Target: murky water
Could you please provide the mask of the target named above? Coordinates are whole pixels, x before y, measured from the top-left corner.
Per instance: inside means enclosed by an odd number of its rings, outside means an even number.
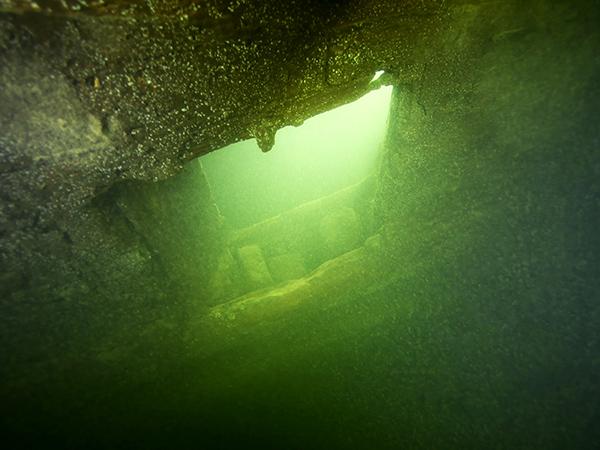
[[[162,181],[124,181],[96,194],[65,229],[49,226],[37,238],[59,243],[56,253],[44,255],[49,272],[20,275],[11,269],[1,276],[12,296],[2,300],[2,340],[11,351],[1,353],[0,424],[7,437],[1,448],[120,449],[426,450],[503,449],[598,449],[600,412],[599,197],[598,129],[600,85],[596,23],[566,2],[538,2],[516,18],[501,7],[458,2],[450,25],[436,38],[424,35],[414,56],[418,70],[409,76],[392,66],[395,86],[381,88],[358,101],[278,132],[273,150],[263,155],[254,140],[237,143],[188,163],[179,174]],[[368,22],[351,23],[361,31]]]
[[[306,202],[320,198],[357,183],[374,173],[385,135],[392,87],[388,86],[371,92],[357,101],[311,118],[299,127],[287,127],[277,132],[275,146],[270,152],[263,154],[254,140],[238,143],[207,155],[201,158],[214,197],[223,215],[232,226],[240,228],[262,221]]]

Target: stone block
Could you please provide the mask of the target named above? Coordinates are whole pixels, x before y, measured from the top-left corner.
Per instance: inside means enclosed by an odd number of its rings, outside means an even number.
[[[256,245],[249,245],[239,248],[238,253],[241,269],[249,288],[252,290],[263,288],[273,284],[273,280],[265,259],[261,248]]]

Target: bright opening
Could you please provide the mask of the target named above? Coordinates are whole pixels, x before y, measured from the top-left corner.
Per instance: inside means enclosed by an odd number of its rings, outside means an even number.
[[[262,153],[254,139],[237,143],[205,156],[201,160],[218,206],[230,225],[240,228],[256,223],[306,202],[331,194],[339,190],[362,181],[372,173],[385,135],[392,90],[392,86],[386,86],[369,93],[356,101],[306,120],[300,127],[287,127],[278,131],[274,148],[268,153]]]
[[[374,76],[371,81],[372,82],[376,81],[386,72],[382,70],[379,70],[378,72],[377,70]]]

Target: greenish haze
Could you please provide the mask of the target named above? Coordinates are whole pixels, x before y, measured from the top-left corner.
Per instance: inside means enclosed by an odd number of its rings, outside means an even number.
[[[362,180],[373,171],[385,133],[392,87],[388,86],[371,92],[355,102],[340,107],[309,119],[299,127],[287,127],[278,131],[274,148],[269,153],[262,153],[254,140],[237,143],[207,155],[201,159],[216,201],[222,213],[232,226],[241,227],[250,225],[311,200],[327,195]]]
[[[4,447],[33,449],[380,450],[598,450],[600,439],[600,151],[600,58],[600,8],[584,8],[581,0],[506,1],[502,2],[439,2],[453,6],[435,22],[435,30],[421,34],[408,15],[399,16],[393,26],[407,34],[397,41],[367,39],[370,20],[348,22],[365,46],[382,46],[399,57],[384,67],[395,83],[387,126],[385,108],[367,109],[332,120],[333,125],[313,128],[311,145],[293,137],[285,146],[287,132],[301,134],[305,128],[282,130],[276,148],[265,156],[251,143],[242,143],[204,158],[209,182],[197,160],[171,180],[118,185],[85,211],[98,225],[81,233],[47,229],[61,240],[64,257],[76,261],[87,285],[51,296],[39,287],[49,306],[31,300],[26,289],[8,305],[5,324],[12,322],[12,307],[24,305],[31,321],[19,323],[23,337],[50,336],[37,359],[12,352],[4,360],[21,369],[0,385],[0,427],[18,444]],[[369,61],[370,51],[358,51],[349,39],[334,44],[322,65],[351,81],[357,61]],[[216,198],[232,227],[225,227],[211,196]],[[47,259],[61,271],[60,259],[49,253]],[[86,254],[80,242],[92,243],[94,251]],[[374,130],[387,131],[382,145]],[[26,349],[32,341],[23,339],[17,348]],[[333,27],[328,43],[342,30]],[[414,33],[410,52],[404,47]]]

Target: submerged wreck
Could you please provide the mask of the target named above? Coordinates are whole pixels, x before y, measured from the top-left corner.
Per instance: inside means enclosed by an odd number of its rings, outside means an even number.
[[[594,449],[600,440],[600,240],[600,27],[600,7],[595,0],[478,1],[388,0],[160,0],[0,0],[0,433],[8,448],[337,449]],[[327,126],[320,118],[342,110]],[[362,107],[373,94],[385,100]],[[304,126],[313,141],[299,141]]]

